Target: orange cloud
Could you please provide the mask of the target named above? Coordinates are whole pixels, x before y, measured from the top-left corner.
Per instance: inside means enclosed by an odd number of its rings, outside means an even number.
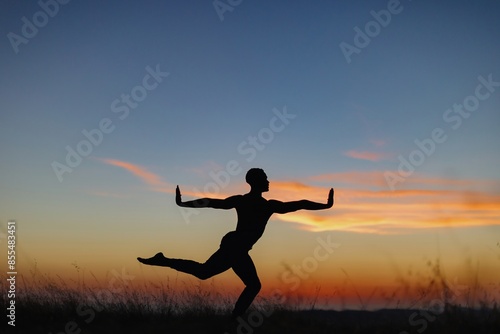
[[[349,172],[318,175],[307,179],[312,182],[335,187],[335,203],[333,209],[318,211],[299,211],[292,213],[273,216],[279,220],[294,223],[300,228],[311,231],[339,230],[363,233],[390,234],[408,233],[416,229],[452,227],[487,226],[500,225],[500,181],[496,180],[453,179],[439,178],[416,174],[405,183],[406,189],[388,190],[383,171]],[[326,188],[295,182],[271,181],[269,197],[285,200],[309,199],[321,202],[326,201]]]
[[[269,193],[264,194],[266,198],[287,201],[306,199],[326,203],[329,186],[340,183],[344,186],[335,188],[335,203],[333,209],[316,211],[301,211],[285,214],[275,214],[274,218],[282,221],[294,223],[300,228],[311,231],[341,230],[362,233],[389,234],[406,233],[416,229],[447,227],[487,226],[500,224],[500,195],[498,191],[488,192],[486,185],[494,185],[493,189],[500,189],[496,180],[464,180],[429,178],[419,174],[408,185],[418,184],[418,188],[399,189],[392,191],[388,189],[382,172],[373,171],[369,172],[351,172],[320,175],[309,178],[313,182],[328,183],[327,187],[316,186],[294,181],[271,181]],[[173,193],[175,186],[163,181],[159,175],[150,172],[147,168],[122,161],[111,159],[101,159],[104,163],[123,168],[138,177],[154,191]],[[228,189],[222,189],[216,194],[209,194],[195,188],[190,191],[181,188],[182,194],[197,198],[203,197],[225,198],[235,194],[228,192],[237,189],[232,187]],[[236,188],[243,189],[243,183],[238,183]],[[461,189],[475,189],[466,191]]]
[[[168,193],[175,193],[176,186],[163,180],[162,177],[150,171],[145,167],[123,161],[112,159],[98,159],[106,164],[122,168],[133,174],[149,186],[150,189],[154,191]],[[217,193],[210,193],[194,188],[191,190],[187,190],[183,187],[181,187],[182,194],[199,198],[200,197],[225,198],[231,196],[223,192]],[[94,194],[101,196],[105,194],[104,192],[94,192]]]
[[[175,191],[175,187],[167,182],[163,181],[160,176],[151,172],[144,167],[127,162],[113,159],[99,159],[107,164],[122,168],[126,170],[134,175],[150,186],[150,188],[156,191],[163,192],[172,193]]]
[[[485,192],[473,191],[461,191],[422,189],[387,191],[358,190],[341,188],[336,190],[335,203],[333,209],[322,211],[299,211],[283,215],[275,215],[277,219],[298,224],[302,228],[312,231],[340,230],[364,233],[388,234],[403,233],[416,229],[447,227],[459,227],[500,225],[500,195]]]

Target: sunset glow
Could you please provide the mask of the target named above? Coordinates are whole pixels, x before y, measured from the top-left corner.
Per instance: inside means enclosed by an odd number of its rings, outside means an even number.
[[[456,291],[456,302],[475,306],[500,300],[500,138],[499,1],[281,1],[146,1],[40,1],[7,1],[2,3],[1,94],[0,259],[1,278],[16,274],[18,291],[27,295],[39,287],[96,291],[119,285],[116,297],[134,293],[147,298],[174,296],[189,304],[202,304],[191,297],[197,292],[233,304],[245,286],[232,269],[210,278],[172,270],[171,259],[186,259],[203,263],[220,248],[222,238],[237,227],[237,213],[216,201],[222,209],[176,205],[177,185],[185,202],[205,197],[223,199],[251,191],[244,177],[250,168],[263,168],[270,186],[262,195],[265,199],[286,202],[308,200],[308,208],[271,216],[262,235],[249,251],[262,287],[250,269],[258,306],[274,298],[295,308],[367,309],[416,307],[426,299],[436,299],[445,291]],[[6,260],[9,248],[9,222],[16,224],[15,260]],[[256,208],[267,204],[258,196],[243,217],[259,218]],[[162,251],[159,263],[143,262]],[[334,188],[334,205],[327,204],[329,189]],[[248,245],[237,238],[232,245]],[[241,262],[252,268],[247,257]]]

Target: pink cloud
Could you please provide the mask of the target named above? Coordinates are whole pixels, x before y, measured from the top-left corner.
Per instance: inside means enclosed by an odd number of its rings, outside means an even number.
[[[113,159],[99,159],[106,164],[122,168],[126,170],[134,175],[150,186],[155,191],[172,193],[175,191],[175,187],[167,182],[163,181],[161,177],[154,173],[149,171],[147,168],[127,162]]]
[[[345,154],[343,155],[356,159],[366,160],[373,161],[379,161],[387,158],[391,156],[386,153],[373,152],[367,151],[361,151],[351,150],[343,153]]]

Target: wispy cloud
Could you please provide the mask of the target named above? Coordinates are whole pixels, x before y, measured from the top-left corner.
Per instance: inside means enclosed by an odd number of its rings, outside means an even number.
[[[162,192],[171,193],[175,192],[175,186],[163,180],[162,177],[150,171],[145,167],[119,160],[111,159],[100,159],[103,163],[114,166],[122,168],[133,174],[149,186],[151,190]]]
[[[407,188],[393,191],[388,189],[382,171],[354,171],[319,175],[308,178],[305,182],[320,183],[325,186],[312,185],[301,182],[282,180],[270,181],[270,192],[265,194],[266,198],[287,201],[306,199],[326,203],[329,186],[335,188],[335,203],[332,209],[317,211],[301,211],[285,214],[277,214],[272,217],[281,221],[293,223],[299,228],[311,231],[325,231],[332,230],[380,234],[395,234],[408,233],[417,229],[500,225],[500,180],[476,180],[466,179],[462,180],[439,178],[416,175],[412,182],[406,182]],[[152,190],[174,194],[175,186],[165,181],[161,177],[142,166],[123,161],[111,159],[100,159],[106,164],[122,168],[136,176]],[[182,190],[183,194],[195,197],[211,197],[224,198],[235,194],[228,192],[248,188],[241,182],[221,191],[216,194],[207,194],[197,190]],[[493,184],[494,191],[486,191],[486,186]]]
[[[322,211],[299,211],[287,214],[274,216],[279,220],[296,223],[301,228],[312,231],[340,230],[363,233],[392,234],[406,233],[419,229],[500,225],[500,193],[485,190],[485,184],[500,184],[498,180],[460,180],[431,178],[419,175],[417,179],[421,182],[415,187],[393,191],[388,190],[382,182],[381,172],[371,172],[353,172],[322,175],[311,178],[316,181],[331,183],[341,181],[342,187],[335,187],[335,203],[333,209]],[[305,190],[300,194],[305,198],[313,197],[317,199],[318,191],[301,187]]]
[[[349,150],[351,151],[344,152],[344,155],[352,158],[357,159],[372,161],[378,161],[386,159],[392,156],[391,155],[386,153],[385,153],[369,151],[365,151]]]
[[[124,161],[113,159],[98,159],[106,164],[122,168],[131,173],[147,185],[150,190],[158,192],[169,193],[175,193],[176,184],[175,185],[163,180],[161,176],[152,172],[146,167]],[[181,187],[182,194],[185,195],[197,197],[203,197],[222,198],[229,197],[224,192],[216,193],[218,194],[211,193],[209,194],[197,189],[188,189]],[[97,192],[95,195],[102,196],[107,192]]]

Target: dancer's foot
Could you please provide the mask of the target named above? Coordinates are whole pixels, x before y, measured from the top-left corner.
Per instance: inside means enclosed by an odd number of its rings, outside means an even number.
[[[144,264],[151,265],[164,265],[166,259],[161,251],[154,256],[150,258],[144,258],[138,257],[137,260],[142,263]]]

